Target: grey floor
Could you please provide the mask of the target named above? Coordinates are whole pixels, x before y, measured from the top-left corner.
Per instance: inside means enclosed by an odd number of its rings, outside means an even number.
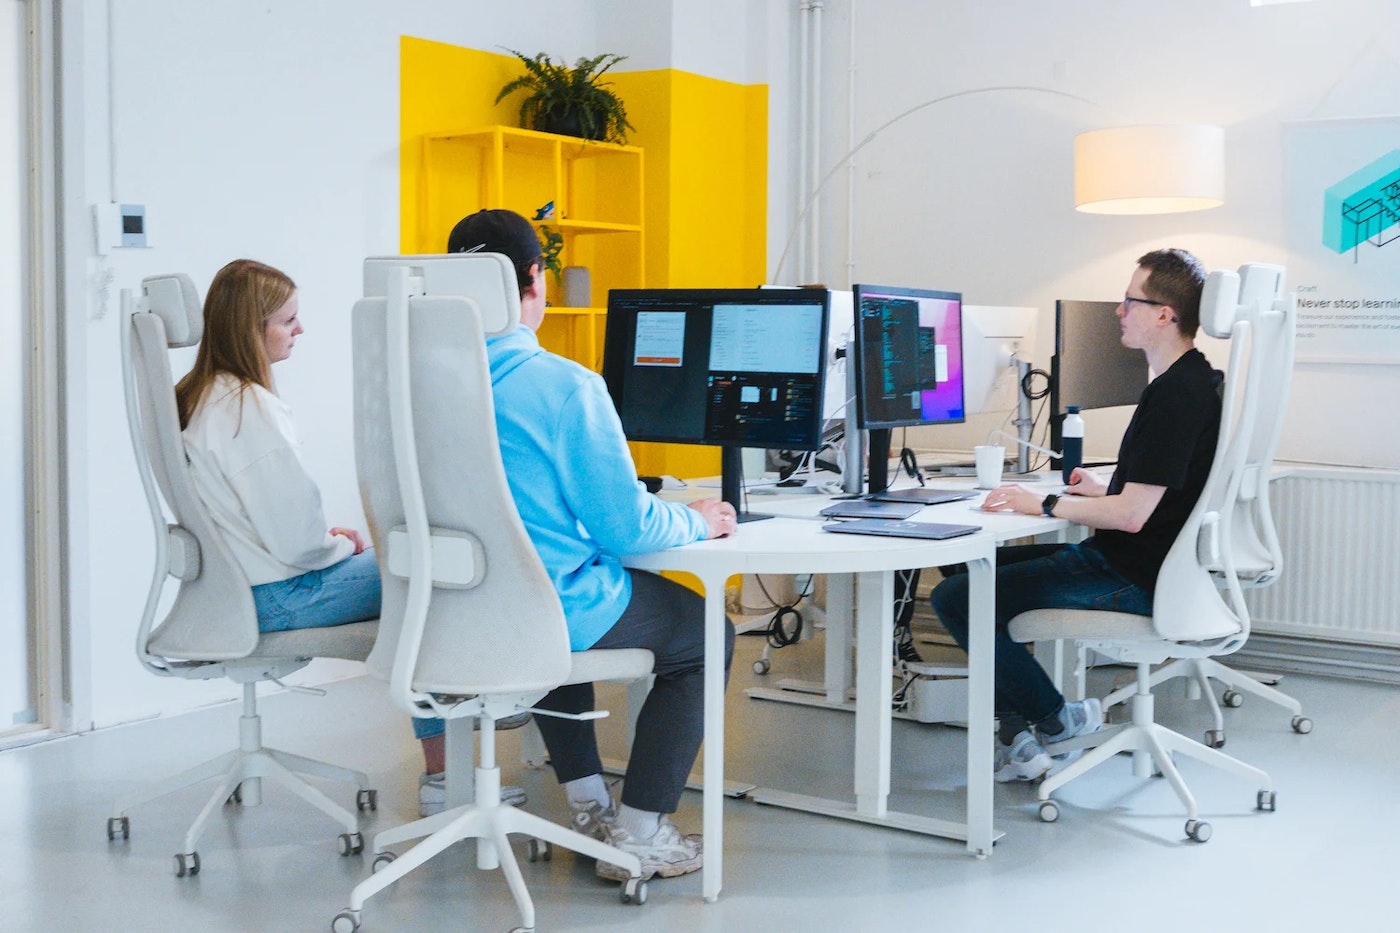
[[[661,930],[748,931],[1224,929],[1255,931],[1395,929],[1388,891],[1400,850],[1400,805],[1393,787],[1400,768],[1400,691],[1390,687],[1294,675],[1283,682],[1317,724],[1311,735],[1294,735],[1283,711],[1254,700],[1227,712],[1230,752],[1270,771],[1278,791],[1277,813],[1254,812],[1255,789],[1186,761],[1182,768],[1216,833],[1204,846],[1184,841],[1182,812],[1164,781],[1132,778],[1127,758],[1060,792],[1060,822],[1041,824],[1027,786],[997,788],[998,824],[1006,833],[990,860],[975,861],[953,842],[841,822],[734,800],[726,802],[725,889],[717,904],[702,902],[698,875],[653,883],[646,906],[622,906],[615,886],[595,880],[592,862],[566,854],[524,868],[542,931]],[[209,790],[192,788],[135,810],[130,841],[109,844],[103,830],[113,797],[229,749],[235,742],[238,707],[230,705],[0,753],[0,931],[326,931],[369,859],[336,855],[334,823],[273,787],[262,806],[217,813],[200,847],[203,869],[196,878],[175,879],[172,856]],[[326,698],[276,693],[263,701],[267,744],[365,769],[381,790],[380,810],[365,822],[366,835],[412,818],[420,760],[406,724],[391,710],[380,683],[362,678],[333,684]],[[849,792],[851,718],[845,714],[750,700],[743,694],[762,640],[741,637],[728,704],[729,773],[771,786],[835,796]],[[368,903],[363,933],[510,929],[518,920],[500,874],[476,872],[470,847],[458,846]],[[943,727],[896,723],[892,807],[937,816],[961,806],[962,732]],[[534,810],[557,819],[565,807],[549,773],[520,769],[512,733],[501,741],[507,779],[526,785]],[[1209,725],[1205,711],[1169,688],[1159,701],[1159,719],[1197,737]],[[809,642],[778,652],[770,678],[820,671],[820,642]],[[699,795],[687,794],[677,821],[698,831]],[[619,724],[616,716],[603,731],[616,754]],[[326,784],[328,793],[349,804],[350,791]],[[1105,688],[1112,671],[1095,671],[1093,685]]]

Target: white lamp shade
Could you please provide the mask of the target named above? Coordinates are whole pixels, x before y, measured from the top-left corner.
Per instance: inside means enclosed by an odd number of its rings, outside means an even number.
[[[1077,210],[1090,213],[1113,214],[1150,214],[1183,212],[1217,207],[1224,201],[1224,133],[1221,127],[1187,124],[1183,125],[1142,125],[1104,129],[1082,133],[1075,137],[1075,201]]]

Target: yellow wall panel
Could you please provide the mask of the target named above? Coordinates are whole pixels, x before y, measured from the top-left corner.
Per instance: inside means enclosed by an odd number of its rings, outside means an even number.
[[[499,105],[493,104],[497,91],[522,70],[516,58],[402,35],[400,43],[400,250],[406,254],[443,252],[447,243],[444,235],[439,242],[420,242],[418,232],[421,206],[418,199],[422,190],[422,133],[479,128],[496,124],[515,125],[518,121],[518,95],[513,95]]]
[[[766,280],[766,242],[768,105],[766,85],[745,86],[675,70],[608,73],[635,127],[627,141],[645,150],[645,286],[650,287],[751,287]],[[402,36],[401,51],[401,249],[407,253],[441,251],[445,245],[445,229],[418,235],[423,192],[421,134],[518,123],[518,99],[492,104],[497,90],[521,71],[514,57]],[[718,449],[697,446],[638,444],[632,445],[639,472],[685,476],[715,475],[719,470]],[[547,321],[541,335],[552,348],[578,358],[590,355],[586,320],[562,316]],[[456,188],[440,185],[431,195],[471,211],[482,196],[458,179]],[[602,306],[607,298],[595,285],[594,304]],[[598,359],[580,359],[596,368]]]

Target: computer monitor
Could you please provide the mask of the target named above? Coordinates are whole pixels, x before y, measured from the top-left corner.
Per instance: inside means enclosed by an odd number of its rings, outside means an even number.
[[[1020,397],[1018,363],[1031,361],[1035,347],[1039,309],[1031,307],[964,305],[962,311],[964,382],[966,415],[1006,411],[1018,407]]]
[[[888,286],[856,284],[854,288],[855,330],[856,400],[859,426],[868,432],[868,481],[871,492],[883,491],[889,483],[890,428],[964,422],[965,406],[960,293]]]
[[[1124,347],[1117,309],[1120,302],[1061,300],[1056,302],[1055,350],[1051,363],[1051,448],[1061,450],[1063,417],[1067,406],[1074,405],[1084,410],[1136,405],[1149,380],[1149,370],[1145,354],[1141,350]]]
[[[816,450],[821,446],[829,298],[826,289],[646,289],[610,291],[605,336],[603,374],[629,440],[722,446],[722,497],[733,505],[743,521],[759,516],[745,514],[741,495],[741,449],[747,447]]]

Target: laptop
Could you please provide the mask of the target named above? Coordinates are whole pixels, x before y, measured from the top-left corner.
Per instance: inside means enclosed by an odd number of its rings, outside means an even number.
[[[837,502],[822,509],[819,514],[829,518],[858,518],[902,520],[910,518],[924,508],[923,504],[866,500],[855,499]]]
[[[842,533],[919,538],[939,540],[972,534],[981,530],[983,526],[910,521],[906,520],[894,521],[883,519],[858,519],[828,523],[822,526],[824,531]]]
[[[942,489],[931,487],[912,487],[901,489],[894,489],[869,494],[867,498],[874,501],[889,502],[917,503],[924,506],[964,500],[976,497],[979,493],[975,490],[959,489]]]

